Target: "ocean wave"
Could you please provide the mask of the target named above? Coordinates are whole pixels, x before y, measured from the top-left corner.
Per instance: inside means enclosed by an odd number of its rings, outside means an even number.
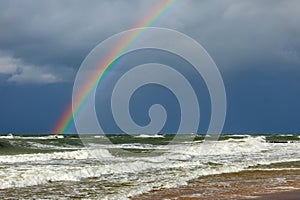
[[[224,135],[222,136],[235,137],[251,137],[251,135],[245,134],[227,134],[229,135]]]
[[[141,172],[154,167],[152,163],[148,163],[143,161],[133,161],[125,164],[118,162],[111,164],[106,164],[90,166],[81,167],[69,165],[70,166],[59,165],[55,166],[51,165],[46,165],[38,166],[38,168],[32,169],[33,168],[20,167],[23,169],[17,172],[9,168],[4,170],[0,171],[0,178],[2,178],[0,184],[0,189],[16,187],[24,187],[28,186],[44,184],[49,182],[60,181],[80,181],[87,178],[101,177],[103,175],[110,175],[122,174],[126,173],[128,175],[132,174],[133,175],[139,172]],[[11,176],[6,176],[6,174],[11,174]]]
[[[0,156],[0,163],[21,163],[36,162],[40,162],[52,160],[79,160],[95,158],[103,159],[113,157],[109,152],[108,150],[104,149],[84,149],[80,150],[71,151],[63,152],[43,153],[22,154],[18,155],[8,155]]]
[[[77,146],[65,144],[61,145],[63,144],[56,144],[58,145],[52,144],[48,144],[35,142],[29,141],[26,143],[26,147],[31,149],[44,150],[71,150],[82,149],[82,147],[81,146]]]
[[[135,182],[130,189],[130,193],[126,193],[125,197],[131,195],[149,191],[155,188],[168,188],[175,187],[186,184],[190,180],[202,176],[236,172],[248,170],[247,167],[253,165],[257,165],[258,162],[251,162],[221,164],[216,167],[212,167],[207,165],[199,165],[199,162],[195,161],[189,162],[165,162],[165,160],[161,160],[161,162],[149,162],[146,157],[139,160],[133,160],[129,158],[126,160],[120,160],[123,162],[116,162],[97,165],[86,165],[81,167],[76,165],[40,165],[33,168],[19,165],[14,168],[7,168],[0,171],[0,176],[1,180],[0,185],[0,189],[31,186],[36,185],[46,184],[50,182],[61,181],[81,181],[90,178],[97,178],[97,181],[110,181],[111,184],[120,184],[120,182]],[[123,177],[117,180],[116,176]],[[267,162],[259,162],[263,164]],[[124,197],[124,195],[119,197]]]
[[[152,134],[141,134],[133,137],[138,138],[166,138],[162,135],[156,134],[150,135]]]
[[[14,136],[11,134],[9,134],[5,136],[0,136],[0,139],[14,139]]]
[[[0,175],[0,188],[6,188],[23,187],[44,184],[57,181],[82,181],[87,182],[95,180],[100,183],[104,183],[118,189],[113,190],[114,194],[105,194],[102,199],[123,199],[132,195],[146,192],[155,189],[174,187],[185,184],[190,180],[201,176],[234,172],[249,170],[249,167],[254,166],[253,171],[262,165],[267,165],[278,162],[300,161],[299,143],[268,143],[265,136],[251,136],[243,138],[232,138],[229,140],[211,141],[204,143],[193,143],[187,144],[183,143],[166,145],[152,145],[136,143],[126,144],[107,144],[99,146],[95,145],[92,149],[85,148],[80,150],[61,152],[30,154],[0,156],[0,162],[1,166]],[[118,151],[118,148],[156,148],[154,149],[164,148],[163,153],[154,154],[154,156],[144,156],[139,154],[127,156],[114,156],[109,152]],[[47,141],[46,144],[60,143],[60,141]],[[125,192],[121,194],[116,194],[120,190]],[[121,189],[119,185],[124,183]],[[5,142],[13,142],[9,140]]]
[[[35,137],[27,136],[14,136],[14,139],[18,139],[31,140],[49,140],[58,139],[62,139],[65,137],[62,135],[49,135],[47,136],[33,136]]]
[[[49,140],[58,139],[62,139],[65,137],[62,135],[55,135],[39,136],[21,136],[9,134],[5,136],[0,136],[0,139],[18,139],[22,140],[20,139],[27,140]]]
[[[105,138],[105,136],[101,135],[98,135],[94,136],[94,138]]]
[[[293,137],[295,135],[293,134],[280,134],[275,136],[279,137]]]
[[[266,143],[266,139],[265,136],[256,136],[254,137],[249,137],[241,139],[237,139],[231,138],[227,140],[215,141],[208,141],[205,143],[198,143],[182,145],[170,145],[170,147],[173,153],[174,152],[183,154],[196,155],[214,155],[237,154],[251,152],[259,152],[267,150],[270,145],[269,143]]]

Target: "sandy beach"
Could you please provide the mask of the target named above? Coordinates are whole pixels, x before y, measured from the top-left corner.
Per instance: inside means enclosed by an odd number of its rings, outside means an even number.
[[[213,199],[217,200],[220,199],[234,199],[238,200],[243,199],[252,199],[265,200],[269,199],[278,200],[298,200],[300,197],[300,170],[292,170],[280,170],[276,171],[260,170],[248,171],[216,175],[211,175],[203,177],[190,181],[187,185],[182,187],[162,190],[152,191],[148,193],[132,197],[133,200],[150,199],[179,199],[186,200],[199,199],[204,200]]]
[[[300,190],[295,190],[297,191],[292,191],[280,192],[268,194],[262,194],[262,196],[260,196],[260,197],[256,199],[259,200],[271,200],[269,199],[276,200],[299,200],[300,196]]]

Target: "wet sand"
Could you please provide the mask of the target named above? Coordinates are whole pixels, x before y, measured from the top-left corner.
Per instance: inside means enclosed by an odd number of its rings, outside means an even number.
[[[275,170],[277,171],[267,170],[253,170],[234,173],[229,173],[225,174],[204,176],[194,180],[190,181],[187,185],[176,188],[164,189],[153,191],[130,198],[134,200],[155,199],[170,199],[191,200],[198,199],[205,200],[212,199],[216,200],[220,199],[234,199],[238,200],[243,199],[253,199],[264,200],[268,199],[281,200],[300,200],[300,169],[282,170]]]
[[[263,194],[259,197],[255,199],[257,200],[299,200],[300,198],[300,190],[298,190],[296,191],[279,192],[275,193],[267,194]]]

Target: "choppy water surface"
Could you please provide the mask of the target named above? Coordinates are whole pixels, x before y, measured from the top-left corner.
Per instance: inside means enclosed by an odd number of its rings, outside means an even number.
[[[256,169],[277,170],[300,169],[300,135],[290,134],[286,135],[222,135],[218,141],[203,143],[204,136],[192,135],[183,135],[179,143],[169,143],[174,135],[138,135],[134,136],[122,135],[111,135],[107,136],[91,135],[86,136],[85,140],[86,147],[77,136],[72,135],[56,136],[52,135],[48,136],[0,136],[0,198],[41,198],[45,199],[78,197],[83,198],[114,199],[125,199],[138,194],[153,190],[176,187],[184,185],[190,180],[208,175],[221,174]],[[108,137],[110,142],[106,141]]]

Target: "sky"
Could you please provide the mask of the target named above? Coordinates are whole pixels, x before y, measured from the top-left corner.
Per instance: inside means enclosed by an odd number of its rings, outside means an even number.
[[[300,77],[300,15],[299,10],[300,2],[296,0],[247,0],[243,1],[235,0],[226,0],[222,1],[212,0],[179,0],[170,11],[156,22],[154,26],[177,30],[193,38],[203,46],[214,60],[222,76],[226,91],[227,99],[227,114],[223,133],[300,133],[300,91],[299,87]],[[139,0],[125,1],[118,0],[64,1],[57,0],[49,1],[30,1],[2,0],[0,6],[0,133],[51,133],[66,109],[72,100],[72,90],[76,74],[82,62],[91,50],[102,41],[114,34],[133,28],[160,0],[143,1]],[[168,132],[175,131],[179,120],[176,100],[171,100],[164,103],[169,106],[170,117],[168,123],[164,130]],[[143,91],[136,98],[148,105],[152,100],[151,95],[161,94],[163,99],[173,99],[172,94],[158,90],[153,87],[148,88],[149,94]],[[134,103],[132,110],[137,114],[132,117],[142,124],[148,121],[134,106],[145,109],[141,103]],[[113,132],[117,129],[111,120],[103,119],[108,132]],[[200,132],[206,129],[209,117],[203,116],[203,122],[204,126],[200,128]],[[209,115],[209,103],[206,103],[204,113]],[[150,52],[156,58],[164,57],[159,53]],[[140,52],[142,58],[147,58],[147,52]],[[101,103],[97,107],[103,107]]]

